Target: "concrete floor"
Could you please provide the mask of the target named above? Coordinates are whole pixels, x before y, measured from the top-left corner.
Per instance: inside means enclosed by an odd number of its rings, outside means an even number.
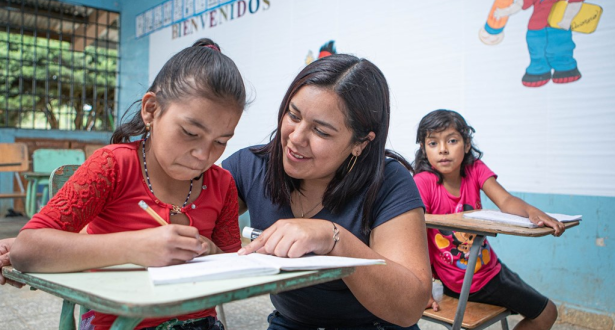
[[[18,290],[8,285],[0,286],[0,329],[28,329],[33,330],[58,329],[62,300],[44,292],[31,290],[27,287]],[[266,316],[274,309],[267,294],[266,295],[230,303],[224,304],[224,309],[228,330],[242,330],[267,329]],[[14,218],[0,218],[0,239],[14,236],[28,219],[23,217]],[[443,326],[419,320],[419,327],[424,330],[444,330]],[[565,324],[556,324],[553,329],[562,330],[583,330],[587,328]],[[520,321],[520,316],[509,316],[508,322],[511,329]],[[488,328],[490,330],[500,329],[499,323]]]

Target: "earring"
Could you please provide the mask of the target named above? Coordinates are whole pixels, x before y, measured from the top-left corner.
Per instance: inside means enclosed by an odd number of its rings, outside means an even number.
[[[151,123],[147,123],[146,122],[145,127],[147,133],[145,138],[146,140],[150,137]]]
[[[358,158],[358,156],[357,156],[353,154],[353,155],[350,160],[346,167],[347,169],[347,174],[349,174],[355,165]],[[351,164],[352,162],[352,166]]]

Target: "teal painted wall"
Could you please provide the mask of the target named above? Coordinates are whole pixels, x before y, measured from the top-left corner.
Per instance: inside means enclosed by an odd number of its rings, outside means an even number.
[[[569,229],[559,239],[553,236],[532,238],[503,235],[488,239],[500,259],[527,282],[557,303],[563,303],[571,307],[593,312],[615,314],[615,289],[612,282],[615,271],[615,252],[614,248],[615,230],[613,223],[615,216],[615,198],[591,196],[521,193],[512,194],[539,208],[550,212],[574,215],[582,213],[583,219],[580,225]],[[497,209],[495,205],[483,194],[483,209]]]

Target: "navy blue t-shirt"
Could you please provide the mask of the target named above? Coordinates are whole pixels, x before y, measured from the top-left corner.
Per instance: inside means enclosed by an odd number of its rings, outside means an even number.
[[[272,303],[283,316],[308,325],[326,327],[354,326],[364,324],[379,319],[360,304],[342,280],[335,281],[295,290],[285,292],[271,296]],[[250,214],[251,227],[264,230],[280,219],[294,218],[290,205],[278,206],[272,203],[266,194],[264,182],[268,157],[256,155],[246,148],[237,152],[222,162],[222,167],[230,171],[237,185],[239,198],[246,203]],[[385,178],[374,206],[374,218],[372,229],[404,213],[416,208],[423,208],[423,203],[413,179],[407,169],[394,159],[386,159]],[[336,216],[324,208],[312,218],[330,220],[350,231],[368,246],[370,236],[362,234],[361,225],[363,202],[366,191],[362,193],[348,203]]]

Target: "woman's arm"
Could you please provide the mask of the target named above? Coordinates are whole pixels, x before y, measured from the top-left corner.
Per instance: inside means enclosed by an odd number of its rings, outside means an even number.
[[[423,209],[414,209],[395,218],[373,229],[370,238],[370,247],[366,246],[349,232],[345,232],[344,238],[352,235],[353,240],[347,239],[338,243],[332,254],[362,258],[384,258],[388,264],[384,267],[358,267],[353,275],[343,279],[358,300],[373,314],[389,322],[403,326],[409,326],[418,322],[431,295],[431,271],[427,249],[427,240]]]
[[[338,256],[386,260],[386,266],[357,267],[353,274],[343,279],[360,303],[376,316],[391,323],[406,326],[414,325],[421,317],[431,293],[431,272],[427,250],[426,228],[422,209],[413,209],[373,229],[370,238],[370,248],[350,232],[337,224],[340,239],[335,246],[332,238],[333,226],[330,221],[314,219],[291,219],[279,220],[267,229],[256,239],[241,250],[239,254],[247,254],[257,251],[284,257],[299,257],[307,253],[326,254]]]
[[[555,236],[561,236],[564,232],[565,228],[564,224],[549,216],[539,209],[512,195],[499,184],[494,177],[491,177],[485,181],[482,188],[485,193],[496,205],[502,212],[513,214],[529,218],[531,222],[539,226],[547,226],[552,228],[555,230],[553,234]]]
[[[47,228],[22,230],[13,244],[10,255],[10,260],[16,269],[26,272],[66,272],[97,268],[120,264],[129,263],[145,266],[162,266],[180,263],[191,259],[209,249],[210,245],[199,239],[197,229],[193,227],[180,225],[169,225],[150,229],[110,234],[86,235]]]

